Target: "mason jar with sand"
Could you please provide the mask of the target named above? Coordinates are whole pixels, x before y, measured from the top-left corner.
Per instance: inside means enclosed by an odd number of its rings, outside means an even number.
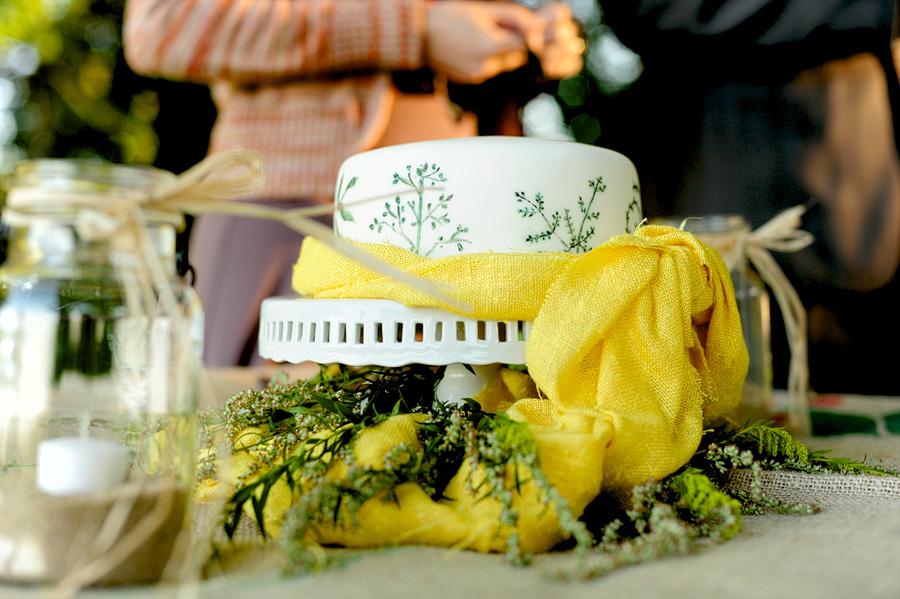
[[[195,454],[194,419],[203,323],[201,305],[190,287],[176,272],[174,240],[183,215],[141,209],[143,196],[176,177],[158,169],[76,160],[46,159],[21,163],[8,181],[2,219],[9,232],[8,260],[0,267],[0,579],[19,582],[89,584],[143,583],[159,581],[186,528]]]

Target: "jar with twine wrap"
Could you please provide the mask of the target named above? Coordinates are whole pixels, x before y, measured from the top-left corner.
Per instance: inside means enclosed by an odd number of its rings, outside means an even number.
[[[192,289],[175,272],[175,236],[184,219],[177,213],[135,209],[137,196],[176,177],[158,169],[76,160],[44,159],[20,163],[10,181],[2,221],[9,230],[9,256],[0,269],[0,547],[0,578],[21,582],[54,582],[73,588],[91,584],[156,582],[185,535],[196,451],[195,426],[198,369],[203,325],[202,308]]]
[[[788,410],[786,427],[795,434],[809,435],[811,431],[808,410],[808,392],[807,327],[806,312],[796,292],[769,251],[796,252],[813,243],[812,234],[799,229],[805,206],[795,206],[778,214],[765,224],[754,231],[740,215],[711,215],[704,217],[668,218],[661,220],[667,225],[681,227],[720,252],[731,275],[740,312],[744,336],[750,357],[749,369],[738,416],[754,420],[770,418],[772,411],[772,388],[769,297],[767,287],[772,291],[782,312],[791,354],[788,381]]]
[[[314,235],[373,269],[396,276],[423,291],[443,296],[439,287],[410,277],[340,240],[309,216],[322,209],[285,211],[231,199],[259,188],[265,178],[261,157],[256,151],[240,149],[211,156],[180,176],[154,168],[78,160],[50,159],[22,162],[7,182],[2,221],[9,231],[9,257],[0,269],[0,581],[55,583],[63,596],[89,585],[181,580],[199,575],[201,556],[192,555],[190,496],[196,462],[196,407],[209,404],[211,388],[201,366],[203,318],[198,298],[175,270],[175,236],[185,214],[224,213],[276,220],[304,234]]]

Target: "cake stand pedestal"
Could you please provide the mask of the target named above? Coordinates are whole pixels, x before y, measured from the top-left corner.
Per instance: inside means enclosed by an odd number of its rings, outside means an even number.
[[[415,363],[447,367],[436,391],[439,400],[449,404],[463,404],[463,398],[472,397],[496,376],[501,364],[524,364],[525,346],[531,326],[530,321],[474,319],[454,314],[438,308],[407,307],[393,300],[371,299],[309,299],[293,297],[272,297],[263,301],[260,315],[259,352],[261,357],[275,361],[297,364],[307,361],[362,366],[372,365],[396,367]]]

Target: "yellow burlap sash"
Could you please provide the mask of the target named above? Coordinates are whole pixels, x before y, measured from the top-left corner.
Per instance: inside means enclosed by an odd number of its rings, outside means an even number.
[[[740,399],[748,358],[730,278],[719,254],[688,233],[668,227],[644,225],[632,235],[621,235],[583,256],[557,253],[507,254],[471,254],[431,260],[392,246],[365,244],[361,247],[405,272],[452,285],[458,304],[472,306],[466,315],[479,318],[533,320],[526,348],[527,366],[541,396],[521,397],[522,391],[503,390],[516,401],[506,412],[512,419],[528,422],[539,448],[543,471],[578,517],[602,489],[624,496],[636,484],[668,475],[686,463],[697,448],[704,426],[731,413]],[[436,502],[411,483],[398,490],[399,503],[370,500],[360,513],[355,529],[320,529],[321,541],[361,547],[408,543],[463,547],[484,551],[504,551],[507,534],[498,524],[499,503],[474,497],[464,484],[471,471],[464,465],[444,494],[453,499]],[[453,307],[360,266],[308,237],[294,271],[293,286],[302,295],[320,298],[385,298],[413,306]],[[519,545],[527,552],[547,551],[562,538],[555,514],[546,508],[536,487],[528,483],[517,498]],[[417,444],[415,417],[398,416],[362,433],[354,449],[359,463],[378,467],[384,455],[398,443]],[[270,493],[270,532],[291,501],[287,485]]]

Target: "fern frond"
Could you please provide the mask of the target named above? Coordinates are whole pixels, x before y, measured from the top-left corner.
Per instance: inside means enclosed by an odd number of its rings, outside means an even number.
[[[752,423],[747,423],[735,431],[729,434],[728,442],[743,448],[752,445],[756,459],[769,459],[783,462],[787,461],[805,465],[810,465],[810,453],[804,444],[794,438],[786,429],[774,426],[772,421],[765,422],[759,421]]]

